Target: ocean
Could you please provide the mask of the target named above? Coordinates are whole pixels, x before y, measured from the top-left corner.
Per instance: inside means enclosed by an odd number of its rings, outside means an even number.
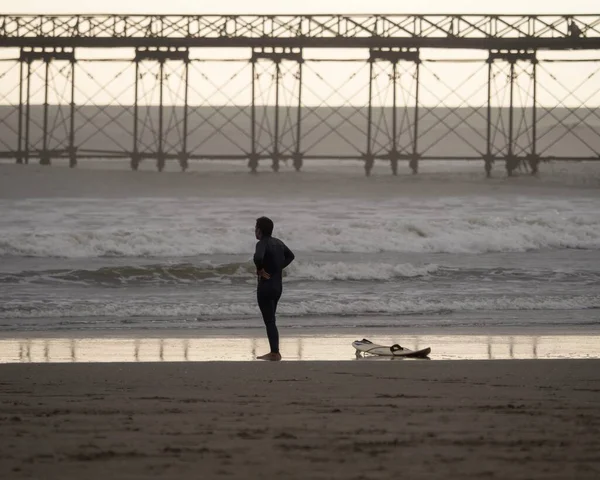
[[[252,261],[255,219],[264,214],[275,220],[275,234],[293,250],[297,258],[287,271],[277,320],[283,335],[306,332],[360,336],[364,331],[415,329],[426,333],[483,332],[505,329],[518,332],[600,330],[600,199],[597,167],[592,185],[588,169],[581,174],[582,186],[561,184],[561,168],[545,180],[524,178],[485,180],[480,168],[475,172],[396,177],[381,173],[378,179],[362,177],[359,167],[342,172],[323,166],[317,173],[267,172],[254,177],[243,171],[203,172],[129,172],[125,168],[82,168],[71,170],[61,167],[19,166],[0,165],[4,196],[0,195],[0,330],[3,335],[78,332],[177,332],[201,335],[249,330],[261,336],[263,326],[255,299],[256,279]]]

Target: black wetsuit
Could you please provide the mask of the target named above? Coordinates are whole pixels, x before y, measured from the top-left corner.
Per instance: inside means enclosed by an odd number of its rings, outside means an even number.
[[[276,322],[276,313],[277,305],[282,293],[282,271],[293,261],[295,257],[291,250],[279,239],[270,236],[263,238],[257,242],[254,257],[254,261],[257,271],[263,269],[271,276],[268,280],[261,277],[258,278],[257,295],[258,304],[261,311],[266,328],[270,346],[272,353],[279,352],[279,337]]]

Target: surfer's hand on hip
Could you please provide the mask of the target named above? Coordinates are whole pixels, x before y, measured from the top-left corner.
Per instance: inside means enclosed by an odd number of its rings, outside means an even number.
[[[267,280],[270,279],[270,275],[263,269],[257,271],[257,275],[262,278]]]

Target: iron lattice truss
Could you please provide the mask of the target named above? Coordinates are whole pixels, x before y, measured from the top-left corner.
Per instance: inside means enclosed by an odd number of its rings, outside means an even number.
[[[396,15],[365,14],[361,15],[89,15],[0,15],[0,45],[22,47],[47,45],[50,40],[54,46],[91,47],[192,46],[251,47],[281,46],[302,48],[315,47],[373,48],[390,47],[421,48],[598,48],[600,44],[600,15]],[[570,26],[573,21],[577,27],[576,33]]]
[[[67,158],[73,167],[79,158],[128,158],[135,170],[144,159],[153,159],[161,171],[169,160],[176,160],[184,170],[190,159],[245,159],[253,172],[266,159],[276,171],[284,160],[300,170],[305,159],[359,159],[369,175],[376,160],[387,162],[395,175],[402,160],[416,173],[421,160],[483,160],[488,176],[496,159],[504,161],[509,175],[522,165],[535,173],[543,160],[600,160],[600,59],[594,55],[600,48],[600,15],[510,16],[457,15],[171,16],[7,16],[0,16],[0,52],[18,46],[18,58],[0,58],[0,156],[27,164],[33,157],[48,165],[53,158]],[[84,47],[132,47],[130,59],[86,57],[77,53]],[[362,58],[313,58],[305,53],[322,47],[348,47],[362,53]],[[247,58],[212,59],[202,56],[205,46],[246,47]],[[478,58],[435,57],[427,47],[483,49]],[[565,58],[543,56],[542,51],[578,50]]]

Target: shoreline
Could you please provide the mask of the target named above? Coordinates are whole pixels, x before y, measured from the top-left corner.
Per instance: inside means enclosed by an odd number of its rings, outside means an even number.
[[[574,324],[552,325],[537,324],[513,326],[491,325],[485,327],[442,325],[419,327],[412,326],[384,327],[367,327],[359,329],[355,326],[341,327],[319,327],[313,326],[291,327],[282,322],[293,320],[297,317],[282,317],[278,324],[281,337],[316,338],[343,336],[352,336],[352,331],[361,331],[355,335],[366,334],[379,337],[384,336],[420,335],[427,336],[544,336],[600,335],[600,324],[572,325]],[[0,328],[0,338],[65,338],[113,337],[118,338],[213,338],[232,337],[251,338],[263,336],[265,326],[257,316],[256,325],[240,327],[217,327],[205,328],[201,327],[145,328],[85,328],[77,329],[71,328],[47,330],[43,329],[12,330]]]
[[[118,362],[149,363],[180,362],[189,363],[255,361],[257,356],[268,351],[268,343],[263,329],[256,329],[251,332],[246,329],[243,333],[223,332],[205,335],[198,332],[183,334],[176,332],[140,332],[124,334],[81,332],[72,335],[58,332],[46,332],[41,334],[0,332],[0,364],[21,363],[91,363]],[[383,345],[399,344],[413,350],[428,347],[432,349],[429,359],[438,361],[501,360],[600,359],[600,329],[581,332],[542,334],[488,332],[470,333],[410,333],[396,329],[384,332],[374,329],[355,334],[345,332],[297,335],[281,332],[281,350],[284,361],[298,362],[317,361],[356,361],[352,341],[364,338]],[[391,360],[390,358],[365,356],[361,359]]]

